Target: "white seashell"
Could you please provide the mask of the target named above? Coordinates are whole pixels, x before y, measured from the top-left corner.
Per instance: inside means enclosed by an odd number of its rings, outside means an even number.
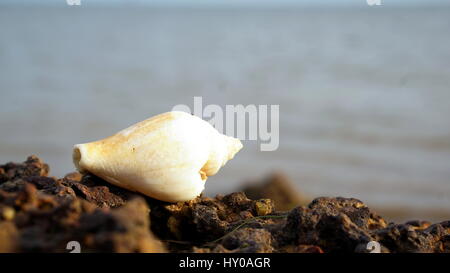
[[[174,111],[161,114],[140,122],[109,137],[95,142],[74,145],[73,158],[76,168],[81,172],[90,172],[117,186],[142,193],[156,199],[169,202],[187,201],[196,198],[203,190],[206,179],[214,174],[243,147],[240,140],[221,134],[207,122],[197,117],[184,112],[178,112]]]

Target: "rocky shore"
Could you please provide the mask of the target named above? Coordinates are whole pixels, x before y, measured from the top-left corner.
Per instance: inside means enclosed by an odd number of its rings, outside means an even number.
[[[62,178],[49,177],[49,166],[35,156],[30,156],[25,162],[0,165],[0,252],[68,252],[67,243],[73,241],[80,242],[81,252],[189,252],[206,253],[210,252],[227,253],[245,252],[268,253],[272,252],[285,253],[369,252],[366,245],[372,241],[379,242],[381,252],[393,253],[412,252],[450,252],[450,221],[432,224],[425,221],[409,221],[402,224],[388,223],[379,215],[357,199],[336,197],[318,197],[308,204],[302,204],[302,198],[292,193],[283,177],[278,175],[269,178],[260,186],[251,187],[238,192],[213,198],[201,196],[191,201],[172,204],[159,201],[114,186],[90,174],[71,173]]]

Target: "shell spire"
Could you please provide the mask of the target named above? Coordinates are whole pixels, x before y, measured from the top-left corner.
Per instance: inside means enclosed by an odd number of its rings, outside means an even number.
[[[243,146],[240,140],[236,138],[230,137],[225,135],[223,136],[226,140],[227,148],[228,151],[227,160],[230,160],[234,158],[235,154],[237,154],[243,147]]]

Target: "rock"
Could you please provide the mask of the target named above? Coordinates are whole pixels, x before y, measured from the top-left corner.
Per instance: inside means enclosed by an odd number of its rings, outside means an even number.
[[[372,211],[362,202],[360,200],[352,198],[346,198],[338,197],[334,198],[326,197],[320,197],[313,200],[308,206],[310,209],[322,214],[335,216],[341,213],[346,215],[359,227],[368,230],[383,228],[387,226],[386,222],[383,218]]]
[[[320,197],[315,199],[306,207],[298,207],[290,211],[283,233],[285,244],[289,244],[293,241],[296,244],[317,245],[326,252],[354,252],[359,244],[366,244],[373,239],[369,231],[386,226],[385,220],[372,211],[363,203],[357,199],[337,197],[337,198]]]
[[[64,182],[64,180],[54,178],[50,177],[38,176],[27,177],[23,178],[23,181],[32,184],[39,190],[44,193],[55,196],[59,198],[63,199],[67,198],[72,199],[76,197],[76,195],[72,188],[68,187]]]
[[[256,202],[255,203],[255,211],[258,216],[262,216],[267,215],[273,212],[274,205],[272,204],[272,200],[268,199],[261,199]]]
[[[392,224],[387,227],[383,229],[378,230],[373,233],[376,241],[388,248],[391,252],[402,253],[406,252],[411,253],[431,253],[436,251],[438,246],[437,244],[438,238],[427,231],[421,230],[411,225],[407,224]]]
[[[191,201],[174,204],[159,202],[154,200],[150,201],[151,212],[152,223],[152,230],[160,237],[169,240],[187,240],[202,244],[219,238],[244,221],[251,219],[258,215],[257,207],[261,207],[257,203],[264,205],[264,209],[260,208],[259,214],[263,211],[266,215],[273,210],[272,203],[265,200],[251,200],[246,197],[244,193],[234,193],[224,196],[218,196],[214,199],[206,197],[199,197]]]
[[[19,205],[19,211],[15,219],[15,225],[20,230],[19,249],[24,252],[66,252],[66,246],[69,241],[79,241],[82,251],[93,252],[160,252],[164,250],[162,243],[155,239],[150,231],[147,205],[144,200],[131,201],[119,209],[99,209],[93,204],[79,198],[67,199],[60,199],[38,192],[33,185],[27,184],[23,191],[18,193],[14,201]]]
[[[431,234],[435,237],[436,242],[435,247],[435,252],[444,253],[450,253],[450,221],[446,221],[432,225],[425,230],[427,232]]]
[[[223,239],[221,244],[225,249],[230,250],[226,252],[241,253],[270,253],[274,251],[272,244],[273,239],[271,233],[264,229],[246,228],[242,228],[231,234]]]
[[[33,155],[28,157],[26,161],[22,163],[13,163],[11,162],[0,166],[0,184],[9,181],[13,181],[20,178],[34,176],[47,176],[49,173],[49,166],[36,156]]]
[[[306,198],[301,194],[297,191],[292,183],[287,177],[280,173],[273,173],[268,177],[258,182],[251,182],[247,187],[242,190],[250,199],[271,199],[274,203],[276,209],[282,211],[286,211],[291,209],[297,206],[306,204]]]
[[[64,183],[74,191],[77,196],[82,198],[90,202],[95,204],[100,207],[107,207],[114,208],[122,206],[130,199],[139,195],[124,189],[114,186],[95,176],[88,174],[84,176],[80,174],[72,173],[71,175],[67,176],[63,179]]]
[[[2,174],[2,182],[0,186],[0,252],[67,252],[67,242],[76,241],[81,244],[81,251],[88,252],[165,252],[164,244],[154,237],[150,229],[149,209],[144,199],[140,197],[132,198],[132,194],[103,186],[100,180],[93,182],[94,178],[88,176],[84,177],[74,174],[61,179],[48,177],[48,166],[36,157],[31,156],[22,164],[9,163],[1,166]]]
[[[281,248],[280,247],[280,252],[285,253],[324,253],[324,252],[320,247],[313,245],[288,245]]]
[[[19,251],[19,249],[17,245],[18,243],[19,236],[19,232],[13,223],[8,221],[0,221],[0,253],[14,253]]]
[[[69,173],[65,175],[63,179],[66,181],[79,182],[83,179],[83,175],[81,173],[77,172],[71,172],[73,173]]]
[[[341,213],[336,216],[332,215],[322,217],[316,226],[317,237],[319,238],[318,245],[326,252],[355,252],[355,250],[359,244],[367,245],[368,242],[373,241],[373,239],[369,233],[355,224],[346,214]]]
[[[81,239],[82,245],[89,251],[93,251],[127,253],[133,252],[144,253],[158,253],[165,252],[165,248],[162,242],[156,239],[150,231],[149,214],[149,209],[144,199],[139,197],[131,200],[125,205],[118,209],[114,209],[107,213],[102,210],[97,210],[93,213],[83,215],[80,219],[80,227],[74,231],[83,235]]]
[[[412,228],[417,229],[424,229],[428,228],[431,224],[431,223],[427,221],[416,220],[412,220],[405,223],[406,225],[410,225]]]
[[[15,216],[15,212],[14,208],[13,208],[9,206],[4,206],[0,205],[0,219],[8,221],[13,220]]]
[[[218,195],[214,198],[200,196],[190,201],[173,204],[160,201],[114,186],[91,174],[71,173],[62,178],[48,177],[48,165],[33,155],[22,164],[10,163],[0,166],[0,252],[68,252],[67,243],[75,240],[81,245],[81,252],[150,252],[247,253],[293,252],[298,253],[349,252],[370,252],[369,242],[379,243],[381,253],[422,252],[450,253],[450,221],[433,224],[419,220],[409,221],[404,224],[388,223],[359,200],[353,198],[325,197],[316,198],[306,206],[298,206],[286,212],[274,209],[280,204],[291,206],[298,201],[290,202],[296,198],[286,197],[290,201],[283,204],[282,192],[287,196],[289,191],[275,185],[284,184],[282,178],[271,177],[268,188],[252,192],[258,197],[253,200],[240,191],[226,195]],[[278,194],[271,199],[271,191]]]

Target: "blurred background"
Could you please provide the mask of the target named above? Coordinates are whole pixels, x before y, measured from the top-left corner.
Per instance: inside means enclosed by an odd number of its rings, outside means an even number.
[[[206,194],[227,193],[241,189],[245,181],[257,179],[277,170],[289,176],[298,190],[311,197],[338,196],[359,198],[371,207],[396,219],[406,216],[431,220],[448,220],[450,215],[450,8],[447,1],[382,1],[382,6],[369,6],[365,0],[330,1],[228,0],[101,1],[81,0],[81,6],[68,6],[65,0],[29,1],[1,1],[0,8],[0,164],[10,161],[23,162],[29,154],[36,154],[50,164],[52,175],[61,176],[74,170],[71,158],[73,144],[93,141],[110,135],[136,122],[169,110],[178,103],[193,106],[193,96],[203,96],[203,104],[255,104],[280,105],[280,147],[275,152],[260,152],[258,141],[244,141],[245,148],[216,175],[207,181]]]

